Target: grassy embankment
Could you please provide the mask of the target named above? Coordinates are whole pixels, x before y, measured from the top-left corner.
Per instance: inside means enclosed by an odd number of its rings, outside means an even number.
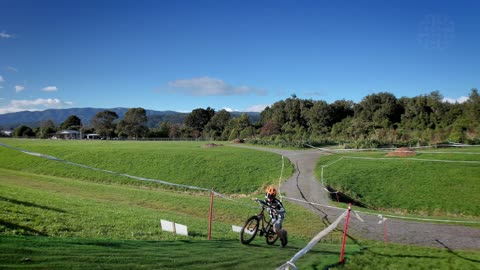
[[[0,139],[0,141],[12,146],[97,168],[137,176],[211,189],[223,193],[247,194],[261,190],[263,186],[269,183],[278,183],[281,169],[281,157],[276,154],[239,148],[223,147],[204,148],[205,143],[198,142],[154,142],[112,141],[65,141]],[[123,177],[58,163],[46,159],[36,158],[26,159],[23,153],[6,152],[0,159],[3,168],[25,171],[39,174],[74,178],[84,180],[113,183],[119,182],[137,185],[153,185]],[[293,173],[293,167],[290,163],[285,167],[284,176]]]
[[[322,165],[332,164],[324,168],[324,179],[325,183],[374,209],[434,216],[446,216],[468,218],[479,218],[478,196],[480,189],[480,147],[472,147],[465,149],[424,150],[413,157],[386,157],[384,152],[336,154],[321,158],[316,169],[316,175],[320,178]],[[354,159],[354,157],[373,158],[389,158],[387,159]],[[439,162],[442,161],[473,161],[473,163],[451,162]],[[429,160],[429,161],[412,160],[411,158]],[[342,160],[332,163],[343,156]]]
[[[253,245],[246,246],[239,244],[238,235],[230,231],[231,224],[241,225],[246,218],[257,211],[248,199],[239,199],[242,204],[219,198],[215,198],[213,236],[213,241],[206,241],[209,194],[176,190],[166,190],[159,186],[101,173],[53,161],[46,160],[0,147],[0,233],[0,269],[37,269],[41,268],[56,269],[100,268],[107,269],[206,269],[228,269],[275,268],[290,258],[315,234],[325,226],[316,216],[296,205],[287,203],[288,216],[284,226],[289,230],[291,242],[286,250],[266,245],[261,238],[256,239]],[[435,249],[418,248],[390,245],[386,248],[371,242],[360,242],[366,249],[352,257],[359,249],[359,245],[349,244],[346,267],[373,269],[376,260],[400,269],[410,266],[412,259],[417,258],[422,262],[409,269],[422,269],[437,264],[450,268],[459,266],[470,269],[480,258],[478,252],[451,252]],[[141,156],[147,156],[143,163],[155,158],[148,153],[167,153],[180,159],[207,159],[209,151],[218,149],[202,149],[200,144],[180,143],[176,152],[171,144],[157,143],[131,143],[119,142],[110,150],[103,150],[104,157],[123,157],[152,174],[140,176],[168,180],[155,174],[156,170],[142,163],[136,163]],[[84,164],[91,159],[96,147],[101,154],[102,145],[89,142],[63,142],[59,149],[47,141],[6,140],[5,143]],[[262,153],[227,147],[215,153],[218,159],[237,160],[232,170],[258,172],[269,166],[276,167],[266,179],[275,179],[280,169],[279,158],[274,155],[271,164],[266,157],[261,162],[253,157]],[[319,269],[335,263],[338,259],[340,237],[338,233],[330,235],[297,263],[300,269]],[[159,219],[166,219],[188,225],[191,237],[176,236],[160,231]],[[215,188],[224,192],[235,192],[234,184],[218,181]],[[225,168],[215,166],[223,162],[206,162],[205,172],[218,172]],[[60,154],[70,154],[74,150],[85,154],[77,154],[75,161]],[[108,170],[123,169],[120,165],[105,163]],[[264,181],[252,184],[251,190],[255,191]],[[124,171],[132,175],[133,165]],[[83,161],[79,156],[87,157]],[[249,182],[238,182],[243,185]],[[188,169],[182,168],[176,172]]]

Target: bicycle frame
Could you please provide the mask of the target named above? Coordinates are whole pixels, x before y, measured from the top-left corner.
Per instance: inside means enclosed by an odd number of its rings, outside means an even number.
[[[266,216],[265,213],[265,209],[267,208],[266,206],[262,206],[262,208],[261,212],[257,215],[260,221],[261,227],[260,225],[261,230],[259,230],[260,234],[260,236],[262,236],[269,231],[273,224],[271,224],[272,219],[271,218],[268,214]],[[267,221],[267,217],[268,215],[269,219]],[[264,225],[267,224],[266,226]]]

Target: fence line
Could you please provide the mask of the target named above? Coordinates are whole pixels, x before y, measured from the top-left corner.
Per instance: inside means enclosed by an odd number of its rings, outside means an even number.
[[[164,185],[204,191],[212,192],[211,189],[193,186],[174,183],[162,180],[146,178],[108,170],[93,167],[82,164],[76,163],[61,159],[51,156],[39,153],[34,152],[20,148],[4,144],[0,142],[0,146],[8,148],[19,151],[23,153],[55,161],[70,165],[107,173],[115,175],[122,176],[133,179],[143,181],[152,182]],[[224,194],[218,192],[212,191],[215,195],[224,199],[229,200],[242,205],[249,208],[258,208],[258,206],[254,206],[248,205],[240,201],[234,199]],[[283,165],[282,170],[283,172]]]
[[[318,147],[313,146],[309,144],[303,144],[311,148],[319,150],[326,152],[334,153],[351,152],[375,151],[396,151],[397,153],[408,152],[412,152],[410,151],[398,151],[399,148],[371,148],[349,149],[330,149]],[[447,153],[460,154],[480,154],[480,153],[470,152],[441,152],[435,151],[431,152],[421,151],[415,151],[418,153],[435,154],[439,153],[443,154]],[[445,145],[445,147],[454,147],[458,148],[463,147],[469,148],[467,147],[480,147],[480,145],[469,145],[461,144],[459,145]],[[420,146],[418,147],[409,147],[407,148],[414,149],[432,149],[435,147],[431,146]]]
[[[81,164],[68,161],[51,156],[29,151],[21,148],[15,147],[0,143],[0,147],[1,146],[12,149],[31,155],[36,156],[63,163],[75,166],[84,168],[116,175],[142,181],[153,182],[165,185],[173,186],[191,189],[206,191],[210,191],[211,189],[204,188],[187,185],[179,184],[156,179],[145,178],[143,177],[133,176],[128,174],[115,172],[113,171],[101,169]]]
[[[304,248],[299,251],[288,261],[277,269],[278,270],[288,269],[292,266],[295,270],[296,269],[295,262],[309,251],[324,237],[336,228],[342,219],[347,215],[348,211],[348,210],[344,212],[336,219],[336,220],[325,229],[320,232],[313,238],[310,241]]]
[[[281,181],[283,177],[284,165],[284,157],[282,154],[282,164],[280,176],[278,185],[278,189],[279,193],[280,201],[283,201],[283,199],[280,189],[281,185]]]
[[[480,221],[457,220],[436,219],[422,218],[410,217],[394,215],[387,214],[383,214],[376,212],[371,212],[355,210],[354,213],[362,213],[362,214],[378,216],[380,215],[384,217],[387,217],[395,219],[401,219],[417,221],[439,222],[442,223],[455,223],[476,224],[480,224]],[[327,208],[338,210],[345,210],[345,208],[338,207],[322,204],[307,201],[294,198],[286,197],[282,197],[285,199],[298,202],[322,207]],[[358,216],[361,220],[361,217],[357,215],[357,218]]]
[[[383,158],[363,157],[355,157],[345,156],[345,158],[354,159],[373,160],[411,160],[415,161],[432,162],[436,162],[455,163],[465,163],[476,164],[480,164],[480,161],[469,161],[449,160],[442,160],[428,159],[408,158]]]

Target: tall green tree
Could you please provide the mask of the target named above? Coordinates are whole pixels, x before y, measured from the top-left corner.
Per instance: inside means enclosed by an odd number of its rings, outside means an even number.
[[[338,100],[328,105],[331,109],[331,121],[332,125],[339,122],[348,117],[352,117],[354,114],[354,107],[355,103],[353,101],[345,100]]]
[[[35,134],[31,128],[27,126],[23,125],[21,125],[14,130],[13,135],[15,137],[31,137],[35,136]]]
[[[466,102],[466,113],[469,120],[476,126],[480,125],[480,96],[477,89],[473,88],[470,93],[469,98]]]
[[[172,124],[169,129],[168,136],[168,137],[172,139],[177,138],[181,135],[180,130],[180,129],[179,125],[175,124]]]
[[[236,122],[236,127],[240,130],[242,130],[246,128],[251,126],[251,122],[249,117],[248,114],[244,113],[242,113],[240,117],[237,118],[235,122]]]
[[[291,97],[286,99],[285,102],[284,110],[285,116],[286,117],[284,125],[287,124],[284,129],[286,130],[290,130],[294,129],[298,127],[305,126],[305,122],[303,117],[302,116],[302,100],[301,100],[294,94],[292,94]]]
[[[231,118],[231,114],[227,111],[223,109],[218,112],[216,112],[210,120],[205,127],[205,132],[206,132],[212,137],[217,138],[221,137],[221,135],[227,126]]]
[[[276,102],[270,107],[270,106],[265,108],[261,113],[261,118],[260,122],[265,126],[268,122],[270,132],[268,133],[281,133],[281,129],[287,121],[285,110],[285,108],[286,104],[284,100]],[[271,130],[271,128],[277,129],[279,130]]]
[[[144,137],[148,129],[146,125],[147,121],[146,111],[142,108],[130,108],[125,114],[124,118],[118,123],[117,128],[117,133],[122,136],[127,136],[127,137],[136,139],[142,137]]]
[[[448,111],[456,109],[452,104],[448,104],[443,101],[443,97],[437,90],[427,95],[422,95],[411,98],[403,98],[400,102],[404,107],[404,111],[401,117],[401,122],[400,126],[407,130],[414,130],[419,129],[423,130],[428,129],[433,129],[445,127],[452,124],[455,120],[449,119],[453,114]]]
[[[209,107],[206,109],[201,108],[195,109],[185,118],[184,123],[186,126],[200,133],[202,132],[207,124],[211,119],[214,115],[215,113],[214,109],[213,109]]]
[[[397,98],[393,94],[386,92],[380,92],[382,93],[372,94],[367,96],[354,108],[355,114],[355,118],[358,118],[364,121],[371,122],[375,128],[388,128],[395,124],[400,122],[401,116],[403,112],[403,109],[397,101]]]
[[[79,130],[80,130],[82,123],[81,124],[81,119],[75,115],[70,115],[61,125],[61,129]]]
[[[309,111],[305,113],[309,128],[309,132],[313,134],[318,135],[326,134],[330,132],[332,120],[333,115],[331,107],[324,101],[313,101],[313,107]]]
[[[56,132],[56,128],[54,123],[53,121],[49,119],[50,120],[42,121],[40,124],[39,131],[37,134],[38,137],[43,139],[48,138],[49,135],[54,133]]]
[[[167,138],[169,137],[169,133],[171,128],[171,126],[168,122],[162,121],[164,122],[159,123],[159,134],[161,138]]]
[[[106,111],[99,112],[92,118],[91,123],[92,127],[94,128],[96,133],[104,137],[109,138],[113,137],[115,132],[116,125],[114,122],[119,118],[117,114],[118,113],[112,112],[114,111],[104,110]]]

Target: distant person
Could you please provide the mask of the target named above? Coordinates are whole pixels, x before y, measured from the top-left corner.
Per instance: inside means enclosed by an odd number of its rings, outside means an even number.
[[[272,219],[273,228],[274,232],[278,235],[281,241],[281,247],[285,247],[288,241],[287,236],[287,231],[282,229],[282,224],[285,217],[286,211],[281,201],[276,198],[277,192],[276,188],[273,186],[269,186],[266,190],[265,196],[266,200],[263,202],[268,206],[268,210],[269,214]]]

